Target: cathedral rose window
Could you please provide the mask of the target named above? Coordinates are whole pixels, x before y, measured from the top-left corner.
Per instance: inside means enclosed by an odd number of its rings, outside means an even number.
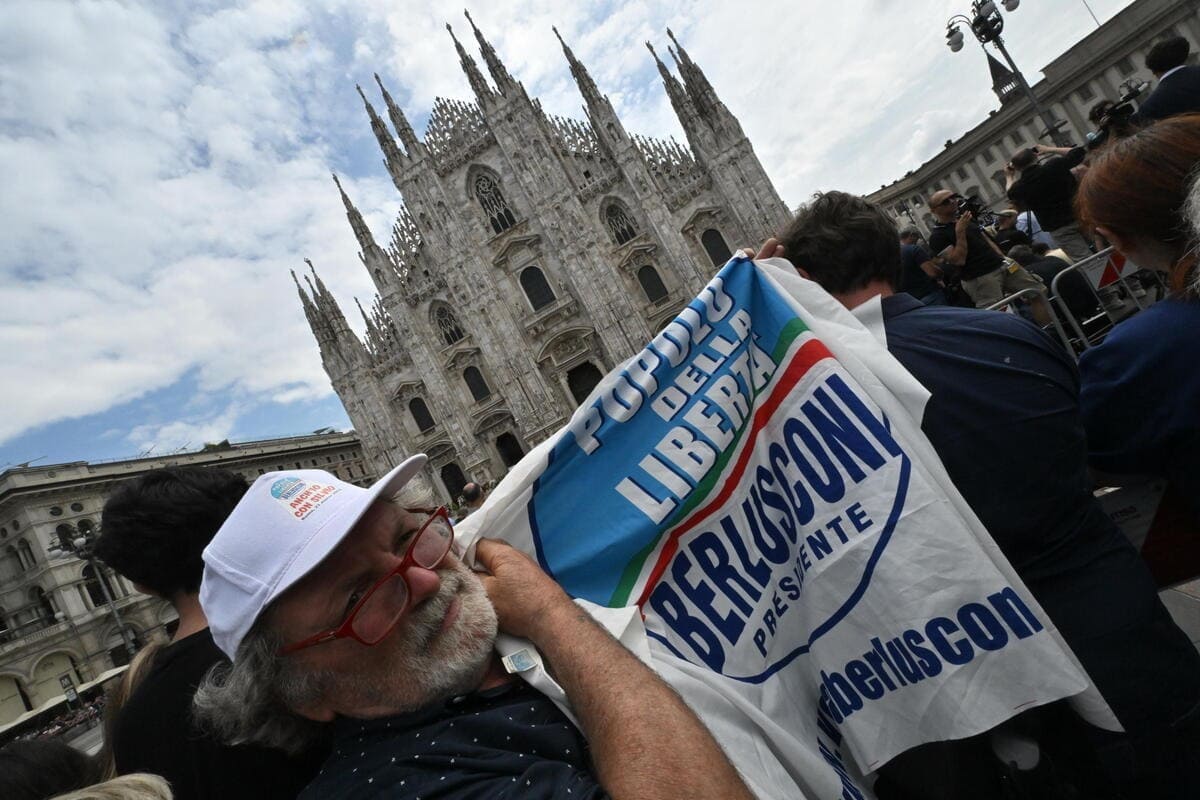
[[[450,308],[446,306],[438,306],[434,312],[434,322],[445,345],[451,345],[464,338],[464,334],[458,322]]]
[[[474,192],[479,203],[486,214],[493,231],[498,234],[516,225],[516,220],[502,193],[498,182],[491,176],[481,172],[474,178],[473,185]]]
[[[634,238],[637,234],[637,229],[633,222],[623,208],[614,203],[605,210],[605,224],[616,244],[622,245]]]

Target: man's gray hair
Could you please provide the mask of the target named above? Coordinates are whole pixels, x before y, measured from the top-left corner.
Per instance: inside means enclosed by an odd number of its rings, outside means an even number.
[[[263,612],[242,641],[233,664],[218,664],[208,673],[196,692],[193,705],[197,720],[220,740],[230,744],[252,743],[296,754],[323,739],[325,725],[301,716],[292,710],[315,704],[338,679],[333,672],[298,666],[296,661],[278,655],[283,642],[270,624],[270,608]],[[436,504],[434,492],[424,476],[418,474],[387,501],[403,508],[425,508]]]
[[[333,676],[320,671],[296,668],[292,660],[279,656],[281,640],[261,616],[239,645],[235,662],[215,665],[204,678],[194,696],[193,709],[197,722],[227,744],[256,744],[282,750],[294,756],[322,739],[324,725],[296,714],[291,708],[308,705],[325,692]]]
[[[388,500],[392,503],[402,508],[429,508],[438,505],[434,492],[428,481],[422,473],[418,473],[412,478]]]
[[[1200,172],[1195,172],[1183,211],[1184,218],[1187,228],[1188,239],[1190,243],[1190,249],[1184,256],[1185,260],[1190,255],[1194,260],[1190,268],[1183,291],[1192,300],[1200,300]]]

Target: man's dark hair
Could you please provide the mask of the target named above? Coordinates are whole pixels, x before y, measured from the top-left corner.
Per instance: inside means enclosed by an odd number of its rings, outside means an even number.
[[[1032,247],[1025,245],[1015,245],[1006,253],[1009,257],[1023,266],[1027,266],[1039,260]]]
[[[463,489],[463,497],[466,502],[476,502],[482,495],[482,491],[478,484],[472,482],[465,485]]]
[[[0,749],[0,796],[9,800],[39,800],[73,791],[91,785],[101,779],[99,765],[82,751],[77,750],[58,738],[13,741]]]
[[[1037,159],[1037,155],[1032,148],[1023,148],[1015,153],[1011,159],[1011,163],[1016,169],[1021,170],[1025,169],[1034,164]]]
[[[203,571],[202,552],[248,489],[247,479],[235,473],[218,468],[184,467],[154,470],[120,485],[107,499],[102,515],[101,534],[95,545],[96,555],[123,576],[166,598],[182,593],[194,593],[199,590]]]
[[[1153,45],[1146,55],[1145,62],[1146,67],[1152,72],[1159,75],[1184,64],[1189,53],[1190,46],[1187,40],[1182,36],[1174,36],[1162,40]]]
[[[858,196],[838,191],[815,194],[811,202],[800,208],[795,218],[778,237],[789,260],[829,292],[837,294],[862,288],[874,280],[883,280],[893,287],[898,286],[900,269],[900,247],[896,226],[877,206]]]
[[[1034,241],[1030,247],[1033,253],[1039,257],[1044,256],[1048,253],[1050,249],[1049,245],[1044,242],[1038,241]]]
[[[1105,117],[1111,109],[1115,107],[1116,103],[1108,99],[1102,99],[1094,104],[1090,109],[1088,115],[1089,121],[1097,125],[1101,124]]]

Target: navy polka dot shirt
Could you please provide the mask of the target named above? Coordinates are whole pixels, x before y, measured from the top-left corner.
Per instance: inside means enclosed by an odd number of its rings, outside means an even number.
[[[333,751],[315,780],[302,792],[301,800],[324,800],[328,798],[402,798],[406,800],[445,800],[449,798],[557,798],[587,800],[607,797],[592,773],[586,740],[549,699],[519,680],[512,684],[450,700],[444,704],[413,713],[370,720],[339,718],[334,724]]]

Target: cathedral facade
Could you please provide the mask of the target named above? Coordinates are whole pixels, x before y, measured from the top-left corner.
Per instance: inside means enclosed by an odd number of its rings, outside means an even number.
[[[437,99],[422,140],[376,76],[390,128],[359,87],[389,174],[405,202],[385,244],[378,241],[338,182],[339,191],[378,295],[363,313],[367,334],[357,337],[315,270],[296,286],[331,381],[355,427],[369,461],[380,476],[412,452],[430,455],[429,478],[452,499],[466,481],[498,480],[526,451],[558,430],[605,373],[640,349],[693,298],[738,245],[761,242],[791,218],[740,126],[697,65],[671,35],[677,78],[648,45],[689,146],[631,134],[566,42],[562,50],[584,100],[586,121],[548,115],[509,72],[481,32],[470,23],[490,80],[456,37],[453,42],[476,99],[472,102]]]

